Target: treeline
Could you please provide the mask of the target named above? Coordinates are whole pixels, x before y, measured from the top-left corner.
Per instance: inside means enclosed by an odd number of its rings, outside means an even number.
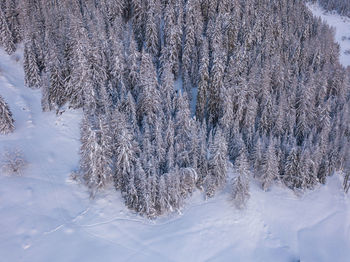
[[[265,191],[274,183],[280,181],[290,188],[299,190],[312,188],[319,183],[325,183],[327,177],[337,170],[348,170],[349,142],[349,86],[348,73],[339,63],[339,46],[334,43],[332,30],[319,19],[314,18],[302,0],[261,1],[255,0],[129,0],[119,1],[97,0],[80,1],[8,0],[1,5],[1,19],[8,29],[2,31],[2,45],[11,53],[14,45],[24,39],[24,65],[26,86],[42,89],[42,109],[61,111],[66,107],[83,108],[84,116],[81,128],[81,175],[93,194],[111,182],[120,190],[127,206],[146,216],[153,217],[180,208],[186,198],[197,188],[203,189],[210,198],[227,183],[227,174],[231,162],[238,176],[232,184],[236,206],[242,207],[249,196],[249,180],[253,178],[260,182]]]
[[[313,0],[310,2],[316,2],[320,4],[325,10],[330,11],[336,11],[338,14],[350,17],[350,0]]]

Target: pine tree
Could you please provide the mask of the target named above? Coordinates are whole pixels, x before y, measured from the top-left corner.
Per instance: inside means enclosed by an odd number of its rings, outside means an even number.
[[[5,10],[9,28],[12,34],[14,41],[15,44],[20,42],[22,39],[22,33],[20,17],[20,13],[21,3],[15,0],[6,0],[6,8]]]
[[[275,180],[277,180],[279,176],[279,169],[278,171],[279,166],[277,157],[275,151],[275,146],[274,144],[271,140],[263,159],[262,166],[262,172],[261,177],[262,187],[264,191],[268,191],[271,186]]]
[[[50,50],[48,59],[47,60],[48,65],[49,81],[50,86],[49,87],[49,103],[53,106],[55,106],[59,111],[59,108],[63,106],[66,100],[64,88],[64,82],[62,78],[62,69],[61,62],[59,59],[57,53],[56,55],[56,50]]]
[[[2,97],[0,95],[0,134],[6,134],[11,133],[13,132],[15,128],[14,126],[14,122],[11,111],[10,111],[9,107]]]
[[[208,162],[208,149],[207,142],[206,129],[206,125],[205,120],[202,125],[197,129],[199,129],[198,134],[199,146],[198,144],[199,149],[198,150],[197,171],[198,176],[197,183],[197,187],[198,187],[203,190],[203,188],[205,180],[209,173]]]
[[[97,190],[104,187],[112,181],[112,169],[111,152],[110,147],[111,143],[106,124],[100,119],[90,113],[85,112],[81,128],[81,141],[82,143],[80,151],[81,152],[80,171],[86,184],[87,184],[91,192],[92,197],[96,194]]]
[[[192,151],[191,144],[191,140],[195,127],[190,114],[188,98],[186,94],[179,94],[176,101],[176,109],[174,126],[175,130],[174,137],[175,162],[179,168],[185,168],[191,166],[190,153]]]
[[[219,119],[222,113],[221,111],[222,99],[223,94],[222,94],[224,86],[223,80],[224,72],[224,67],[223,56],[221,52],[217,49],[214,53],[213,63],[213,67],[212,69],[210,82],[208,90],[209,90],[208,99],[208,109],[209,125],[215,126]],[[215,47],[220,49],[220,46]]]
[[[259,137],[258,136],[254,145],[254,149],[252,151],[251,158],[251,162],[254,169],[254,176],[256,177],[260,177],[261,175],[262,166],[263,160],[263,150],[262,139]]]
[[[158,54],[159,48],[159,40],[158,31],[159,33],[158,27],[157,27],[159,23],[157,17],[156,18],[157,12],[157,1],[148,1],[147,10],[147,18],[145,28],[145,36],[146,48],[147,52],[151,54],[156,56]]]
[[[41,79],[40,75],[40,71],[38,65],[36,57],[36,55],[34,52],[33,46],[30,40],[28,39],[25,44],[24,49],[24,59],[23,64],[25,75],[25,83],[28,87],[36,89],[36,88],[40,88]]]
[[[195,26],[194,7],[193,5],[195,1],[191,0],[187,2],[186,11],[185,27],[184,34],[185,38],[183,50],[182,60],[183,72],[184,88],[191,96],[191,88],[193,83],[192,80],[193,72],[194,74],[193,66],[195,66],[196,59],[195,44]]]
[[[226,142],[221,130],[217,129],[214,136],[213,142],[210,146],[209,157],[209,173],[206,179],[206,183],[207,191],[206,193],[208,197],[212,197],[218,189],[222,188],[226,181],[228,169],[227,146]]]
[[[7,53],[10,54],[12,54],[15,50],[16,49],[14,39],[9,27],[9,26],[4,13],[1,7],[0,8],[0,45],[2,45]]]
[[[127,187],[131,185],[129,184],[133,179],[131,178],[133,175],[132,171],[136,168],[138,148],[133,136],[133,130],[130,129],[126,120],[126,116],[123,113],[116,111],[113,116],[113,121],[116,125],[111,127],[113,128],[114,146],[113,154],[115,159],[114,163],[115,169],[114,179],[115,187],[123,192],[127,192]]]
[[[205,111],[207,104],[207,97],[209,78],[209,56],[208,43],[207,39],[203,39],[202,42],[201,55],[202,55],[199,68],[198,93],[197,97],[196,110],[196,117],[201,123],[205,117]]]
[[[157,198],[156,204],[156,208],[158,216],[159,215],[163,214],[168,211],[170,210],[168,192],[166,182],[164,174],[163,176],[160,176],[157,182],[157,193],[156,200]]]
[[[249,182],[250,172],[247,159],[245,153],[242,153],[235,162],[235,168],[237,173],[237,177],[233,180],[232,187],[232,198],[236,207],[239,209],[241,209],[245,207],[247,202],[250,197],[249,188]]]
[[[301,165],[300,152],[295,147],[291,149],[290,153],[289,153],[286,161],[284,174],[283,178],[284,182],[289,188],[293,189],[297,188],[300,189],[304,189],[305,185],[305,178],[301,172],[304,172],[300,169]]]
[[[130,89],[134,97],[138,96],[137,95],[137,85],[139,82],[139,62],[140,54],[137,49],[137,45],[133,35],[131,32],[132,36],[131,38],[130,36],[129,55],[127,60],[128,62],[128,73]]]
[[[155,122],[158,117],[157,115],[160,111],[161,99],[160,93],[158,88],[158,84],[156,72],[150,56],[148,53],[143,52],[141,59],[140,72],[140,76],[139,89],[140,89],[137,101],[138,101],[137,106],[138,106],[137,110],[137,114],[139,122],[142,122],[143,118],[146,118],[149,125]]]

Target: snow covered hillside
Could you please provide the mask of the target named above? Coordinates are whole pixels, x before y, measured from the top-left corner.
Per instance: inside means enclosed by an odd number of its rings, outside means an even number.
[[[79,155],[79,126],[82,115],[80,111],[68,110],[58,117],[54,112],[42,113],[40,104],[41,93],[24,87],[21,50],[10,57],[0,50],[0,93],[6,100],[12,110],[16,128],[15,133],[8,135],[0,135],[0,155],[8,150],[20,149],[29,164],[21,176],[7,176],[1,173],[0,178],[0,262],[17,261],[33,262],[58,261],[224,261],[348,261],[350,256],[350,196],[343,193],[340,176],[330,177],[326,186],[321,186],[300,196],[281,186],[275,186],[267,193],[262,191],[258,185],[251,184],[251,196],[246,210],[238,211],[229,200],[230,195],[227,190],[206,201],[200,192],[196,192],[189,200],[182,214],[176,214],[151,221],[135,214],[125,207],[122,197],[113,188],[97,195],[96,199],[90,200],[86,188],[69,179],[70,173],[78,167]],[[315,6],[311,6],[316,15],[320,15],[337,29],[336,37],[342,48],[341,62],[345,65],[350,65],[350,57],[343,52],[350,47],[350,40],[341,41],[342,36],[350,37],[350,21],[335,15],[324,15],[320,9]]]

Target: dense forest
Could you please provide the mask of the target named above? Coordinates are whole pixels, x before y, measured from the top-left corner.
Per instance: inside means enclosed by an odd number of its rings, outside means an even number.
[[[93,196],[107,185],[112,184],[120,191],[128,207],[148,217],[153,217],[180,209],[186,198],[197,188],[204,191],[207,197],[211,197],[228,183],[228,173],[231,169],[238,175],[231,183],[233,198],[237,207],[243,207],[249,196],[249,182],[253,179],[261,184],[262,189],[267,191],[273,183],[281,183],[294,190],[311,189],[337,171],[349,172],[350,110],[349,71],[339,64],[339,46],[334,42],[332,29],[319,19],[312,16],[303,0],[123,0],[119,1],[107,0],[3,0],[0,7],[0,43],[10,55],[23,42],[25,82],[28,87],[42,90],[42,107],[44,111],[55,110],[59,115],[67,108],[82,108],[84,113],[81,128],[81,158],[79,174]]]

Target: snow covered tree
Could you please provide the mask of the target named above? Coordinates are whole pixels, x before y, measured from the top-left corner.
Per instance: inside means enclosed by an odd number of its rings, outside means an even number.
[[[201,123],[205,117],[205,112],[207,104],[207,98],[209,79],[209,56],[208,43],[207,39],[203,39],[202,42],[201,55],[202,55],[199,67],[198,91],[196,107],[196,117]]]
[[[158,54],[159,48],[159,29],[158,31],[159,22],[157,18],[157,8],[158,1],[148,1],[147,4],[147,15],[145,27],[145,34],[146,50],[151,54],[156,56]]]
[[[268,191],[271,186],[273,182],[279,178],[279,166],[277,157],[275,151],[275,146],[273,142],[274,141],[270,141],[269,145],[263,159],[262,166],[262,173],[260,178],[262,185],[262,187],[264,191]]]
[[[36,89],[36,88],[40,88],[41,79],[39,67],[37,62],[36,55],[34,52],[33,46],[30,39],[26,39],[26,42],[24,46],[24,59],[23,64],[25,76],[25,83],[28,87]]]
[[[90,101],[86,101],[84,94],[86,94],[88,89],[92,87],[91,71],[91,67],[90,63],[88,59],[88,52],[89,46],[86,29],[77,25],[73,25],[76,27],[75,32],[76,34],[75,39],[74,52],[73,56],[74,66],[72,69],[71,76],[68,83],[67,82],[66,92],[71,107],[76,108],[82,107],[85,104],[85,105]],[[80,22],[76,21],[74,22],[78,24]]]
[[[204,187],[205,180],[209,173],[208,162],[208,145],[207,147],[206,125],[205,120],[201,126],[197,128],[198,132],[198,150],[197,171],[197,176],[198,174],[197,183],[197,187],[198,187],[203,190],[203,185]]]
[[[112,142],[108,130],[107,124],[103,122],[103,119],[100,119],[90,113],[85,112],[81,128],[81,142],[82,142],[80,150],[81,156],[80,169],[83,179],[88,186],[92,197],[96,194],[97,190],[104,187],[112,181],[112,155],[111,148]]]
[[[241,209],[245,207],[247,202],[250,197],[249,188],[249,182],[250,172],[248,162],[245,153],[242,153],[235,162],[235,168],[237,175],[237,177],[233,180],[232,185],[232,198],[235,205],[238,209]]]
[[[7,21],[4,13],[1,7],[0,8],[0,43],[8,54],[12,54],[15,50],[16,49],[13,36],[11,32]]]
[[[213,64],[208,90],[208,115],[209,119],[208,124],[215,126],[219,119],[222,113],[221,111],[222,107],[222,94],[224,86],[223,80],[224,72],[224,65],[223,56],[221,52],[217,49],[214,53]],[[220,46],[215,47],[220,49]]]
[[[179,168],[185,168],[191,166],[190,155],[191,150],[192,152],[191,144],[191,140],[194,130],[194,124],[190,114],[188,98],[186,94],[179,94],[176,101],[176,108],[174,128],[175,128],[174,139],[175,161]]]
[[[49,77],[49,102],[51,106],[55,106],[58,111],[60,109],[59,108],[63,106],[66,100],[64,86],[64,81],[62,78],[62,71],[61,62],[58,57],[56,50],[50,50],[49,54],[47,58],[48,69]]]
[[[183,49],[182,62],[183,68],[183,72],[184,88],[191,96],[191,88],[193,83],[193,79],[194,67],[196,66],[197,54],[195,46],[196,42],[195,41],[196,34],[195,33],[195,11],[194,0],[187,1],[185,20],[185,28],[184,33],[185,39]]]
[[[117,130],[115,130],[115,147],[114,151],[115,161],[114,163],[115,167],[115,173],[114,177],[115,185],[117,189],[121,189],[122,192],[127,192],[127,187],[130,186],[131,177],[135,174],[132,173],[136,164],[136,154],[138,150],[135,142],[131,132],[127,127],[127,123],[123,114],[119,114],[114,116],[118,118],[118,125]]]
[[[127,67],[129,80],[130,89],[134,97],[138,96],[137,95],[137,85],[139,81],[139,62],[140,54],[137,49],[137,46],[133,33],[131,38],[130,36],[130,38],[129,53],[127,61],[128,61],[128,69]]]
[[[7,104],[1,96],[0,97],[0,134],[7,134],[13,132],[15,128],[14,126],[14,122],[11,111],[10,110]]]
[[[193,193],[195,189],[197,180],[197,174],[195,169],[193,168],[182,168],[178,171],[180,171],[179,175],[180,175],[181,194],[183,197],[184,198],[188,197],[186,196]]]
[[[158,84],[156,72],[151,57],[148,53],[143,52],[141,58],[139,87],[139,92],[137,106],[137,114],[139,122],[142,122],[143,118],[146,118],[149,125],[155,122],[158,117],[157,115],[160,111],[161,99],[160,93],[158,88]]]
[[[156,206],[157,213],[160,215],[160,214],[164,214],[166,212],[170,210],[169,199],[169,198],[166,182],[164,174],[163,176],[160,176],[157,182],[157,187]]]
[[[19,43],[22,39],[23,35],[22,36],[23,31],[21,28],[21,23],[23,23],[21,20],[20,8],[22,7],[20,2],[16,0],[5,0],[6,4],[5,11],[9,28],[12,34],[14,41],[15,44]]]
[[[228,169],[228,162],[227,145],[224,137],[221,130],[218,128],[215,132],[214,138],[209,150],[209,166],[208,175],[206,178],[206,194],[208,197],[212,197],[218,189],[222,188],[226,181]]]
[[[293,147],[288,155],[287,159],[286,160],[285,169],[283,178],[284,182],[289,188],[293,189],[297,188],[302,189],[304,189],[306,181],[304,175],[304,170],[300,169],[301,164],[300,153],[298,149],[294,147]]]

